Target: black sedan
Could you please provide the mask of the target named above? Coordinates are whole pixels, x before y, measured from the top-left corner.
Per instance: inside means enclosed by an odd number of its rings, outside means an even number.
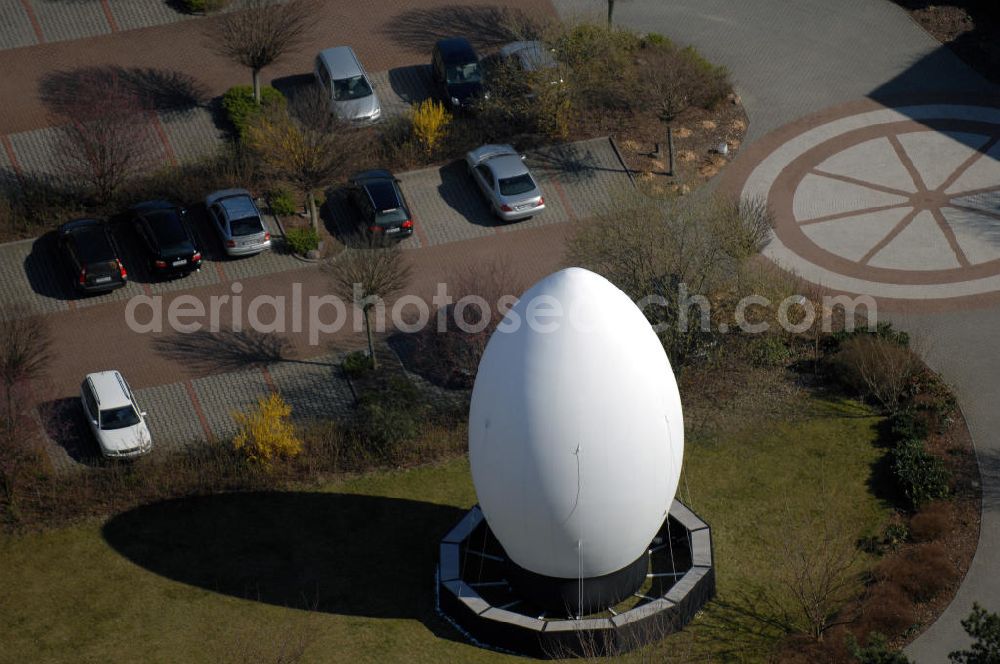
[[[184,275],[201,268],[202,256],[186,220],[186,210],[167,201],[151,201],[135,205],[131,209],[136,231],[144,248],[151,272],[156,276],[177,276]]]
[[[60,226],[57,233],[57,240],[59,249],[74,277],[74,285],[77,290],[83,292],[100,292],[113,290],[124,286],[127,281],[127,272],[120,259],[120,252],[106,222],[98,219],[86,218],[67,222]]]

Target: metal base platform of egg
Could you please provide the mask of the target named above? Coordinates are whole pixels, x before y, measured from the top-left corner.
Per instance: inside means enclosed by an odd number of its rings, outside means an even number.
[[[715,578],[710,527],[679,501],[675,500],[665,521],[651,543],[646,555],[649,563],[646,583],[627,600],[593,614],[584,616],[560,615],[531,604],[506,578],[510,565],[502,548],[490,530],[479,507],[474,506],[441,542],[437,575],[437,610],[473,643],[479,646],[526,655],[547,657],[602,656],[623,653],[664,637],[684,627],[715,594]]]

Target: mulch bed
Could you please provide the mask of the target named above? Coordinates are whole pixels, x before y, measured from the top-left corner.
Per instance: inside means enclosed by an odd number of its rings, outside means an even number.
[[[684,111],[671,124],[674,147],[674,172],[670,174],[667,127],[652,111],[634,113],[629,116],[588,123],[582,133],[595,136],[609,134],[614,138],[628,168],[635,173],[640,187],[649,194],[666,196],[690,192],[718,174],[735,156],[743,142],[748,126],[748,119],[739,97],[734,92],[712,109],[693,107]],[[723,143],[727,147],[720,152]]]

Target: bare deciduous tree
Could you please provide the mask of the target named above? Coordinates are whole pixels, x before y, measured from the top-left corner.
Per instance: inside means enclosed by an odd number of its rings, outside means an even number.
[[[9,509],[15,509],[17,486],[26,466],[31,462],[34,451],[30,448],[26,413],[28,400],[25,396],[28,384],[44,373],[51,358],[51,337],[44,319],[27,316],[17,308],[1,307],[0,312],[0,387],[5,407],[0,438],[0,494]]]
[[[711,298],[736,289],[741,269],[758,247],[757,214],[762,212],[754,206],[719,198],[692,197],[670,202],[651,200],[630,190],[612,197],[606,209],[588,224],[579,226],[567,244],[566,263],[587,268],[602,274],[637,301],[651,297],[659,300],[644,310],[651,323],[661,324],[661,339],[673,365],[682,366],[711,342],[713,312]],[[717,310],[715,317],[725,312]]]
[[[846,341],[835,359],[842,371],[842,376],[853,387],[871,397],[889,413],[894,413],[899,409],[914,376],[921,369],[921,362],[914,351],[891,341],[868,334],[861,334]]]
[[[263,114],[248,127],[247,137],[250,145],[260,155],[265,168],[278,177],[294,185],[305,194],[312,227],[318,232],[319,218],[315,190],[334,181],[348,165],[344,157],[352,137],[330,111],[324,95],[314,86],[297,96],[291,110],[278,107]]]
[[[373,370],[377,368],[371,317],[371,309],[383,304],[384,300],[405,288],[411,277],[411,268],[403,257],[401,250],[396,244],[389,247],[365,248],[355,247],[347,249],[330,263],[326,268],[330,276],[334,293],[360,308],[363,313],[369,353]]]
[[[433,380],[449,387],[470,388],[488,340],[506,312],[505,307],[512,306],[526,287],[514,270],[509,255],[499,255],[488,261],[459,266],[448,273],[445,280],[449,287],[449,294],[453,303],[438,310],[436,324],[427,326],[421,333],[419,357],[415,358],[422,371]],[[488,309],[473,305],[457,311],[454,304],[466,298],[482,298]]]
[[[89,94],[65,101],[53,123],[61,125],[56,145],[59,167],[63,174],[75,182],[84,183],[101,203],[108,203],[128,181],[153,164],[158,150],[148,110],[134,90],[117,76],[93,76],[87,85]]]
[[[216,52],[252,71],[254,97],[258,104],[261,100],[260,72],[294,49],[305,34],[313,27],[317,3],[313,0],[240,0],[235,11],[229,13],[210,25],[206,36]]]
[[[6,410],[5,419],[8,424],[14,421],[16,414],[16,389],[20,384],[36,379],[44,373],[51,358],[51,338],[45,319],[29,316],[18,316],[24,312],[6,308],[0,309],[0,385],[3,389]]]
[[[862,589],[860,556],[856,543],[856,534],[849,523],[825,514],[818,514],[813,517],[788,515],[793,519],[809,519],[809,527],[784,529],[782,538],[783,554],[778,572],[781,586],[790,594],[797,614],[791,622],[800,626],[808,634],[819,641],[831,627],[851,621],[853,617],[839,614],[849,601],[858,597]]]
[[[643,54],[639,77],[644,96],[650,100],[660,120],[668,125],[681,113],[690,107],[710,107],[725,97],[731,90],[727,72],[722,67],[711,67],[690,51],[673,47],[660,47]]]

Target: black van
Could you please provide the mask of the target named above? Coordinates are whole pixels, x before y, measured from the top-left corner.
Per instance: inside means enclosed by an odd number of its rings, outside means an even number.
[[[439,40],[434,47],[432,55],[432,75],[438,96],[453,110],[469,109],[484,92],[482,69],[477,54],[467,39],[460,37]]]

